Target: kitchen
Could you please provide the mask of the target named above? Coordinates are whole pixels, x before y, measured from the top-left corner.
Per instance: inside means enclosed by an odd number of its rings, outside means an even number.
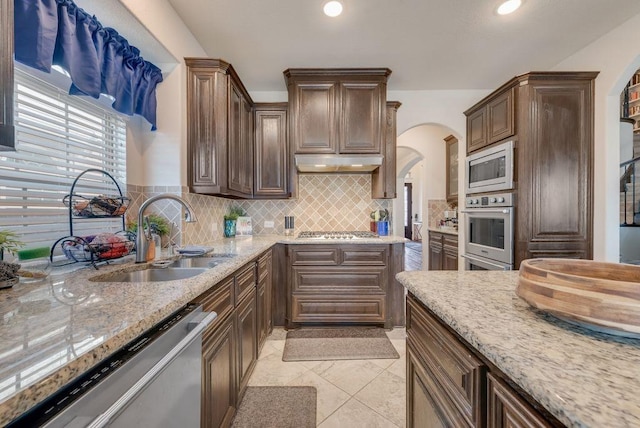
[[[573,56],[561,56],[543,68],[587,70],[600,70],[601,74],[596,81],[595,149],[595,206],[606,208],[594,211],[594,258],[604,260],[616,260],[617,229],[613,231],[609,218],[618,216],[605,189],[617,186],[617,178],[606,171],[617,171],[617,162],[613,161],[615,169],[611,169],[606,141],[615,140],[615,130],[606,124],[613,112],[606,108],[608,99],[617,97],[611,87],[624,85],[623,69],[637,69],[634,59],[638,53],[621,51],[611,47],[615,40],[624,39],[633,40],[637,26],[633,19],[619,26],[613,34],[606,35]],[[158,111],[158,123],[162,124],[158,133],[150,133],[132,129],[127,137],[127,152],[128,164],[137,166],[127,170],[127,185],[136,186],[148,197],[146,186],[160,186],[152,192],[170,191],[169,186],[187,185],[187,159],[183,144],[186,140],[186,82],[185,67],[179,66],[165,77],[165,81],[159,86],[158,101],[161,107]],[[532,66],[522,70],[493,72],[492,82],[481,89],[440,91],[427,89],[415,91],[401,89],[389,91],[387,98],[403,102],[398,114],[398,134],[426,120],[447,125],[463,142],[465,134],[465,118],[462,113],[501,83],[514,75],[536,68]],[[221,57],[230,61],[237,67],[243,59],[233,52],[209,56],[175,14],[168,2],[164,8],[124,2],[133,15],[177,58],[190,57]],[[274,221],[273,227],[280,233],[284,232],[283,216],[293,214],[296,218],[296,229],[322,230],[321,221],[327,221],[326,216],[341,212],[344,203],[338,203],[318,215],[314,212],[307,215],[305,210],[294,212],[296,202],[267,202],[251,201],[241,203],[252,217],[259,218],[261,210],[250,208],[263,205],[272,212],[254,223],[264,228],[266,221]],[[199,223],[185,226],[184,242],[210,241],[222,236],[221,218],[231,205],[232,201],[193,195],[193,201],[198,208]],[[251,91],[253,101],[278,102],[287,101],[281,70],[297,65],[289,62],[270,77],[278,80],[279,91]],[[383,208],[395,213],[397,201],[369,201],[372,205],[359,211],[359,223],[353,226],[356,230],[368,229],[368,213],[375,209]],[[337,179],[317,184],[322,186],[343,188],[353,186],[352,177],[344,183]],[[249,71],[252,67],[244,66],[238,71],[248,88],[252,88]],[[370,193],[370,183],[363,183],[358,193]],[[401,69],[393,67],[390,84]],[[337,215],[331,221],[339,225],[344,219]],[[402,229],[394,223],[392,231]],[[309,203],[311,207],[318,208],[319,204]],[[400,216],[391,216],[395,223]],[[313,63],[308,66],[325,66]],[[463,175],[458,182],[464,183]],[[576,52],[580,46],[568,53]]]

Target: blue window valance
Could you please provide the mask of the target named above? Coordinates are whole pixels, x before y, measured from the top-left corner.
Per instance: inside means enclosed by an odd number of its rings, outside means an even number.
[[[87,95],[98,99],[101,93],[114,97],[113,107],[116,111],[129,115],[142,115],[152,126],[151,130],[156,130],[156,86],[163,80],[161,70],[153,64],[144,60],[137,48],[130,45],[115,29],[103,27],[98,20],[81,9],[71,0],[15,0],[14,5],[15,45],[15,60],[28,66],[50,73],[52,65],[58,65],[67,71],[70,75],[72,83],[69,93],[73,95]]]

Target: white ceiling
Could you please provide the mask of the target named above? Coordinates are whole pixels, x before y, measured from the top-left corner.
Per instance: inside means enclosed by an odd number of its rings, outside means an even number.
[[[344,0],[344,13],[336,18],[326,17],[321,10],[324,0],[169,0],[210,57],[221,58],[231,62],[250,91],[285,91],[282,70],[297,67],[387,67],[393,70],[389,83],[389,90],[450,89],[491,89],[518,74],[534,70],[548,70],[565,58],[603,35],[640,11],[640,0],[524,0],[523,6],[511,16],[499,16],[494,12],[501,0]]]

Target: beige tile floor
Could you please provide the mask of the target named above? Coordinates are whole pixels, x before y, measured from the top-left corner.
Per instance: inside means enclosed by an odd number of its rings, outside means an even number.
[[[361,427],[404,428],[406,416],[406,368],[405,353],[406,335],[404,329],[394,329],[386,333],[400,355],[400,359],[282,362],[282,355],[285,343],[286,331],[282,329],[275,329],[264,345],[253,373],[249,381],[250,386],[314,386],[317,390],[317,426],[323,428],[356,428]]]

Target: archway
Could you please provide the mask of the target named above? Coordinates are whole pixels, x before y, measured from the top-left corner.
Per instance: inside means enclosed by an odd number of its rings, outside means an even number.
[[[413,208],[412,219],[416,216],[423,224],[424,231],[423,238],[427,237],[426,230],[432,219],[429,214],[428,201],[445,201],[446,197],[445,145],[444,138],[452,134],[462,141],[461,134],[444,125],[436,123],[423,123],[408,129],[397,137],[397,181],[398,197],[394,200],[393,213],[404,213],[404,199],[400,190],[404,188],[405,177],[411,171],[413,187]],[[404,215],[395,215],[393,221],[393,230],[398,231],[404,230]],[[427,270],[427,254],[428,244],[424,238],[422,244],[422,269]],[[462,171],[458,171],[461,178]],[[459,183],[463,182],[459,177]]]

